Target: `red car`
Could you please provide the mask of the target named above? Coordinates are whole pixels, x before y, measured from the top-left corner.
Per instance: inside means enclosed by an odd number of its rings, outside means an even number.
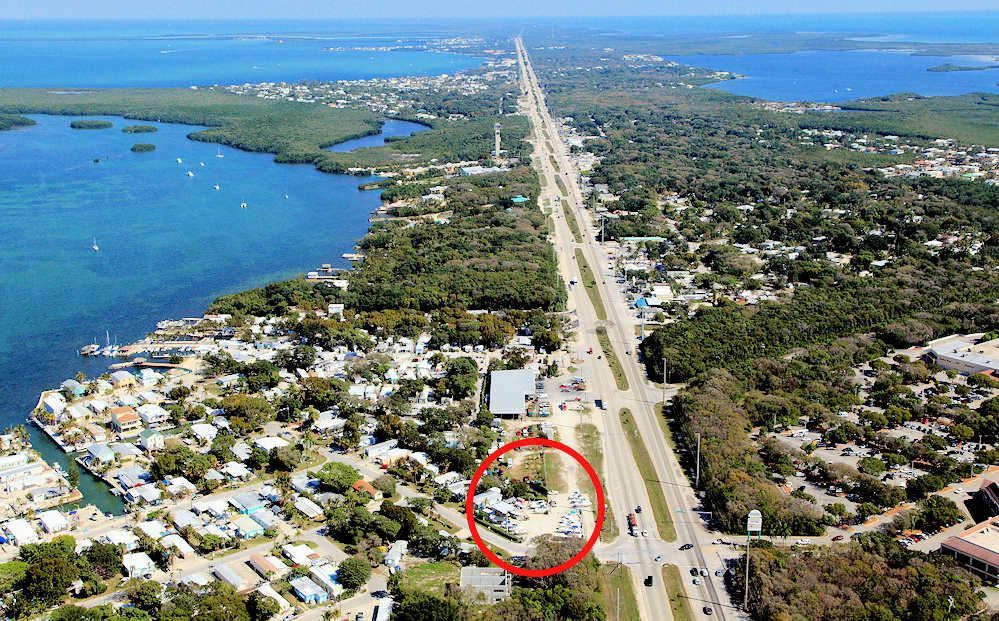
[[[838,535],[832,538],[833,543],[834,542],[840,541],[844,539],[845,537],[842,535]]]

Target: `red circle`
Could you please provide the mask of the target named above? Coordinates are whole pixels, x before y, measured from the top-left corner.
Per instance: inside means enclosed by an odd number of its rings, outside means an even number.
[[[547,577],[567,570],[579,563],[594,547],[599,537],[605,517],[606,508],[603,489],[595,470],[589,462],[575,450],[565,444],[545,438],[527,438],[503,445],[487,456],[477,469],[470,482],[465,504],[466,520],[471,535],[477,546],[489,560],[498,566],[516,575],[535,578]],[[478,532],[474,517],[474,495],[478,485],[488,466],[502,455],[512,450],[528,446],[539,446],[552,448],[565,452],[576,460],[584,469],[593,484],[596,495],[597,513],[594,529],[584,547],[570,559],[558,565],[544,569],[531,569],[515,566],[505,561],[489,549]]]

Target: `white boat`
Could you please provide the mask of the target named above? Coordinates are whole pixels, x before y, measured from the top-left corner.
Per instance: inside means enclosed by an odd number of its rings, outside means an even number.
[[[246,209],[248,205],[247,204],[245,201],[243,202],[241,202],[240,207],[244,209]]]
[[[196,175],[191,171],[190,170],[186,172],[187,176],[192,178]]]
[[[221,188],[219,184],[216,184],[213,186],[216,191],[220,191]]]
[[[97,242],[96,243],[96,238],[94,238],[92,244],[92,250],[95,252],[99,252],[100,248]]]
[[[199,162],[200,167],[205,167],[205,163],[203,162]]]
[[[216,157],[218,158],[222,158],[226,157],[221,153],[220,146],[217,146],[217,152]]]
[[[288,194],[284,194],[284,198],[287,200],[289,197],[289,195]]]
[[[178,164],[182,164],[183,163],[182,159],[178,157],[177,159],[176,157],[176,161]]]
[[[79,351],[80,356],[88,356],[95,355],[100,351],[100,346],[95,342],[82,347]]]

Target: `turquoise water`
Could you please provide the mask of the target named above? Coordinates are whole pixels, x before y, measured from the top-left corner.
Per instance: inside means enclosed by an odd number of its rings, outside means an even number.
[[[737,94],[779,101],[801,100],[831,102],[903,92],[914,92],[925,96],[962,94],[972,92],[999,93],[999,68],[974,71],[930,72],[928,68],[947,63],[963,66],[988,66],[999,62],[979,57],[946,57],[914,56],[907,52],[873,51],[812,51],[783,54],[703,55],[673,56],[669,58],[685,64],[735,72],[746,77],[716,84],[710,87]]]
[[[482,60],[473,56],[408,49],[392,51],[330,51],[343,47],[421,46],[425,38],[393,28],[376,29],[361,23],[255,22],[132,22],[0,21],[0,87],[156,87],[274,81],[345,80],[448,73],[479,66]]]
[[[319,173],[309,165],[277,165],[271,156],[222,148],[223,158],[216,158],[216,146],[187,140],[191,126],[159,124],[157,134],[127,135],[119,130],[130,122],[107,116],[115,127],[107,130],[72,130],[69,117],[34,116],[37,126],[0,133],[0,261],[0,378],[0,420],[4,426],[23,421],[35,404],[39,390],[56,385],[79,370],[94,376],[103,370],[108,360],[78,358],[77,348],[96,339],[103,343],[106,329],[120,344],[144,336],[162,319],[200,314],[214,296],[301,273],[321,263],[347,264],[341,258],[366,231],[368,215],[380,204],[378,193],[358,191],[358,185],[372,179]],[[128,149],[137,141],[156,143],[157,151],[138,155]],[[35,441],[48,456],[63,456],[49,442]],[[101,252],[90,249],[95,237]]]
[[[420,132],[430,130],[429,126],[409,121],[394,119],[385,119],[383,123],[380,133],[353,139],[331,146],[328,150],[335,152],[348,152],[363,148],[377,147],[385,144],[388,139],[404,137]]]

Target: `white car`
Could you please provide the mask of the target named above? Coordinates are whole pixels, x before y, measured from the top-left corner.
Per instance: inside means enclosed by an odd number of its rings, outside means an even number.
[[[804,538],[800,539],[799,539],[794,543],[797,545],[809,545],[812,543],[810,539]]]
[[[643,537],[647,537],[648,535],[648,531],[643,529],[641,532],[641,534]]]

